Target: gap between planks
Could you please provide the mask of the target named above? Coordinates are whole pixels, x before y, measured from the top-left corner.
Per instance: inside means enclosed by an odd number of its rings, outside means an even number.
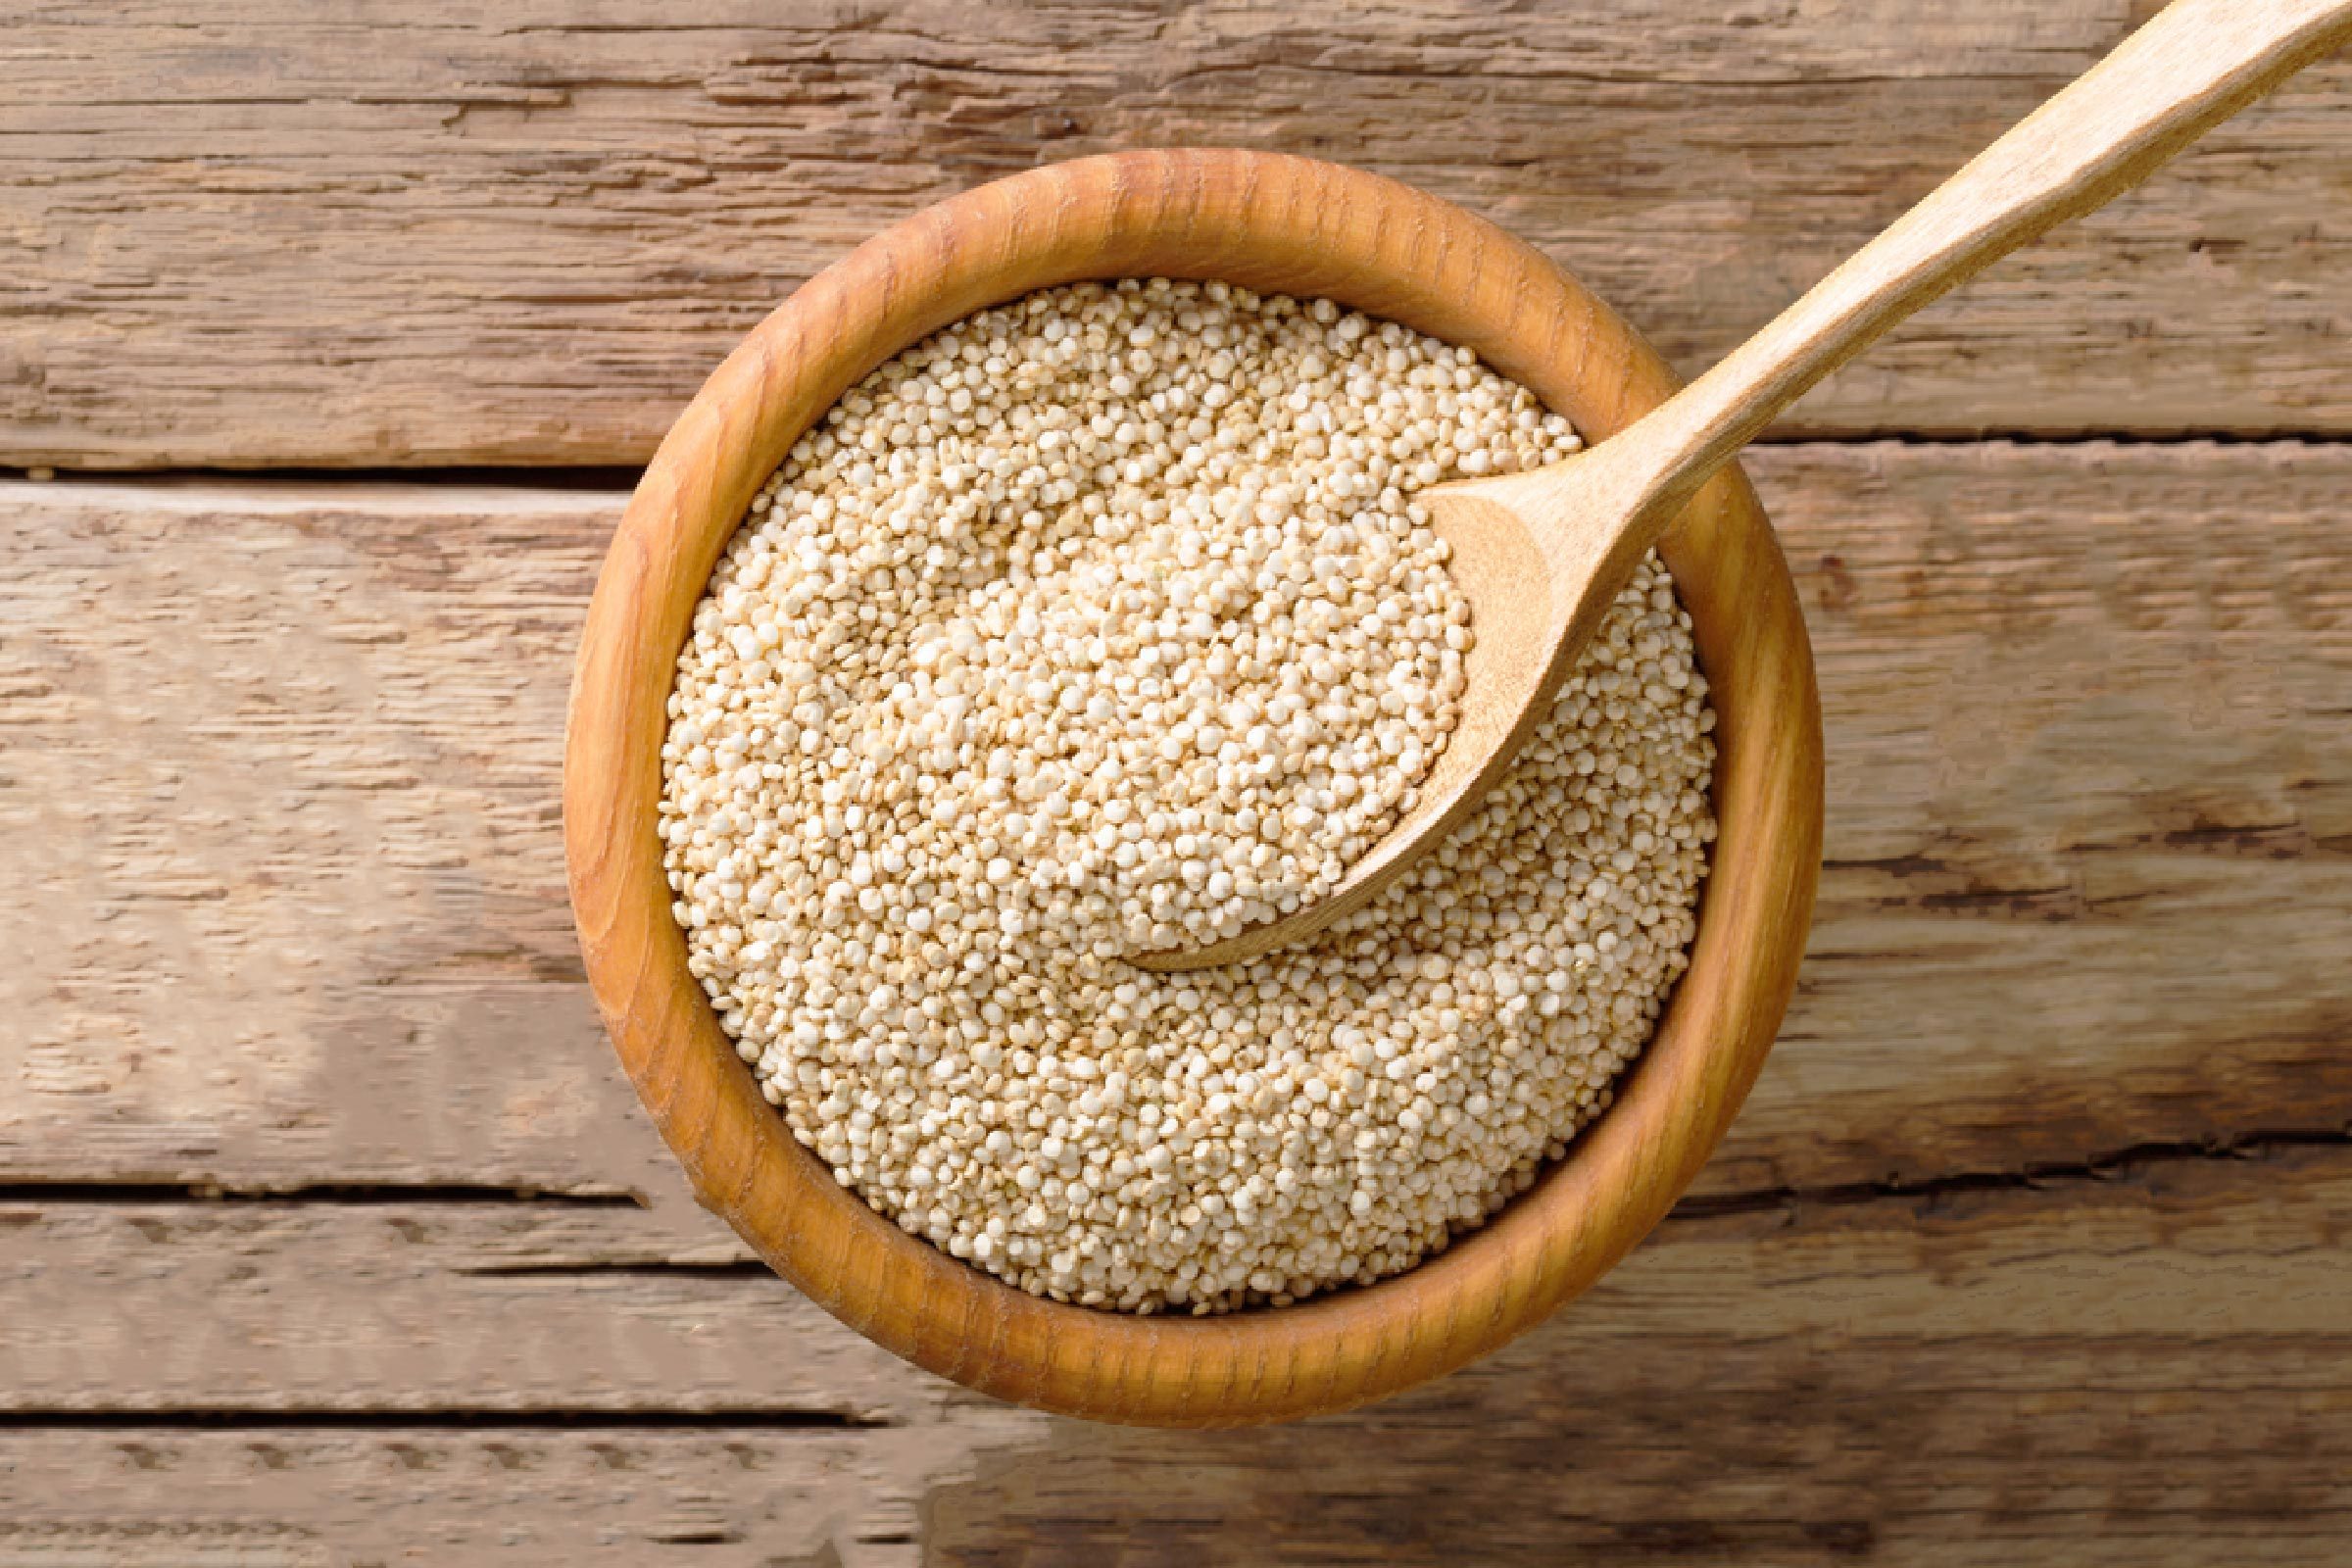
[[[2034,1162],[2010,1170],[1956,1171],[1923,1178],[1756,1189],[1686,1196],[1668,1215],[1665,1226],[1782,1211],[1796,1223],[1803,1210],[1926,1202],[1967,1195],[2008,1195],[2063,1202],[2075,1187],[2105,1186],[2157,1167],[2241,1162],[2292,1151],[2327,1155],[2352,1154],[2352,1126],[2252,1130],[2195,1142],[2139,1144],[2064,1162]],[[178,1203],[196,1209],[227,1204],[310,1209],[468,1206],[493,1206],[644,1210],[652,1205],[643,1194],[543,1192],[525,1188],[364,1184],[277,1189],[228,1189],[203,1184],[16,1181],[0,1185],[0,1204],[51,1209],[73,1206],[167,1208]],[[451,1272],[473,1278],[677,1278],[771,1280],[773,1272],[756,1256],[687,1257],[668,1256],[525,1261],[460,1266]],[[41,1419],[21,1413],[0,1417],[0,1426]],[[835,1425],[889,1424],[843,1416]],[[459,1410],[447,1419],[462,1425],[474,1417]]]
[[[507,463],[488,465],[301,466],[143,466],[41,465],[50,477],[31,481],[27,467],[0,465],[0,481],[153,487],[415,486],[438,489],[537,490],[624,496],[635,490],[643,466]],[[1758,448],[2000,448],[2020,450],[2104,445],[2127,449],[2190,447],[2329,449],[2352,446],[2352,431],[2306,429],[2168,428],[2088,425],[2050,428],[1889,429],[1862,426],[1765,431],[1750,444]]]
[[[0,1182],[0,1203],[143,1205],[182,1201],[194,1204],[258,1203],[326,1207],[377,1207],[397,1205],[558,1205],[565,1207],[646,1209],[653,1205],[648,1195],[636,1191],[552,1190],[529,1187],[463,1184],[349,1183],[308,1184],[279,1187],[236,1187],[201,1182],[94,1181],[86,1179],[44,1181],[34,1177]]]
[[[450,1407],[414,1409],[262,1409],[213,1408],[147,1410],[23,1409],[0,1412],[0,1432],[152,1431],[230,1434],[283,1432],[531,1432],[536,1433],[749,1431],[832,1433],[891,1430],[908,1424],[891,1415],[804,1408],[756,1408],[708,1410],[520,1409]]]
[[[12,29],[12,92],[0,112],[20,332],[0,364],[0,443],[14,459],[101,456],[117,461],[626,460],[646,452],[708,368],[779,297],[879,227],[979,179],[1076,154],[1165,144],[1264,146],[1338,155],[1487,213],[1566,262],[1682,364],[1702,364],[2118,40],[2140,8],[2120,0],[1989,0],[1974,7],[1710,7],[1647,0],[1502,8],[1473,5],[1004,8],[895,0],[841,11],[766,8],[690,25],[509,25],[440,2],[357,18],[275,0],[222,0],[196,32],[138,5],[58,21],[43,11]],[[1823,424],[2111,423],[2346,426],[2339,278],[2347,68],[2328,62],[2213,135],[2157,181],[2009,262],[1806,400]]]

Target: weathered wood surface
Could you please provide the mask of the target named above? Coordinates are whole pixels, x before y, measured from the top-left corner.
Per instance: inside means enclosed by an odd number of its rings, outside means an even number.
[[[1578,271],[1687,367],[1710,361],[2130,29],[2147,0],[1988,0],[1973,6],[1536,3],[1064,4],[698,5],[693,22],[648,4],[350,7],[230,0],[203,12],[143,0],[105,8],[32,5],[0,36],[0,463],[102,466],[636,462],[740,332],[804,277],[878,227],[951,191],[1044,159],[1148,144],[1238,144],[1334,156],[1408,179],[1497,219]],[[1797,408],[1788,432],[2351,431],[2352,63],[2320,66],[2135,193],[1940,304]]]
[[[1685,1562],[2338,1564],[2352,1533],[2352,1316],[2344,1308],[2352,1169],[2340,1145],[2130,1162],[2103,1177],[1678,1217],[1576,1307],[1482,1366],[1371,1410],[1272,1431],[1209,1436],[1117,1432],[1003,1409],[889,1366],[723,1246],[680,1256],[628,1208],[552,1215],[480,1205],[392,1204],[358,1214],[296,1203],[1,1205],[0,1561],[372,1561],[459,1547],[517,1562],[895,1563],[1023,1564]]]
[[[1104,1432],[994,1406],[901,1367],[768,1277],[693,1204],[616,1074],[586,998],[562,896],[556,775],[572,639],[617,494],[441,484],[0,485],[0,1563],[664,1562],[857,1568],[1427,1563],[2340,1564],[2352,1558],[2352,62],[2336,60],[2217,134],[2146,189],[1995,270],[1799,405],[1780,434],[2243,433],[2258,444],[1780,446],[1751,461],[1808,599],[1830,726],[1830,858],[1802,994],[1744,1117],[1684,1209],[1584,1302],[1481,1367],[1373,1410],[1283,1431],[1204,1437]],[[1689,368],[1708,362],[2153,9],[2152,0],[1989,0],[1974,7],[1604,4],[874,4],[319,8],[252,0],[187,8],[24,6],[0,36],[0,466],[632,464],[737,335],[815,267],[933,198],[1046,158],[1155,143],[1261,145],[1364,163],[1492,215],[1579,271]]]
[[[933,1493],[933,1558],[958,1564],[1414,1563],[2071,1565],[2340,1564],[2352,1534],[2352,1314],[2345,1311],[2343,1150],[2272,1163],[2167,1165],[2064,1192],[1992,1194],[1704,1222],[1676,1220],[1582,1303],[1482,1368],[1353,1417],[1206,1439],[1055,1430],[1045,1453],[983,1458],[979,1482]]]
[[[130,1421],[0,1423],[0,1563],[28,1568],[331,1568],[439,1562],[537,1565],[693,1563],[700,1568],[911,1568],[920,1561],[929,1485],[967,1473],[975,1451],[1012,1451],[1027,1413],[972,1411],[957,1424],[870,1430],[782,1414],[770,1420],[428,1419]]]
[[[349,1429],[295,1424],[188,1429],[133,1424],[97,1430],[0,1429],[0,1562],[31,1568],[339,1568],[417,1562],[612,1568],[678,1562],[702,1568],[909,1568],[918,1561],[922,1484],[931,1476],[924,1440],[820,1428],[573,1428],[426,1425]]]
[[[0,485],[0,832],[18,897],[0,907],[0,1179],[296,1188],[371,1184],[676,1196],[677,1180],[612,1062],[584,992],[564,905],[556,814],[560,735],[576,618],[617,499],[561,492],[432,487]],[[2352,452],[2288,443],[2248,447],[1809,447],[1767,450],[1753,465],[1809,600],[1830,729],[1830,861],[1801,995],[1754,1098],[1698,1190],[1712,1195],[2076,1165],[2134,1147],[2352,1126],[2352,545],[2342,521]]]
[[[583,994],[562,900],[554,796],[570,643],[616,495],[514,488],[281,483],[0,485],[0,838],[16,897],[0,909],[0,1562],[387,1562],[415,1552],[505,1560],[906,1565],[1648,1561],[2335,1565],[2352,1549],[2352,1094],[2342,956],[2352,949],[2352,451],[2331,445],[1893,444],[1768,449],[1752,465],[1808,599],[1830,722],[1831,858],[1803,993],[1746,1114],[1684,1210],[1583,1302],[1483,1366],[1376,1409],[1282,1431],[1210,1437],[1111,1433],[995,1406],[903,1367],[775,1281],[691,1202],[616,1075]]]
[[[291,1416],[367,1411],[485,1416],[549,1411],[751,1415],[782,1409],[850,1426],[906,1423],[938,1405],[954,1386],[918,1376],[780,1283],[713,1219],[690,1234],[636,1206],[587,1207],[546,1202],[81,1201],[0,1200],[0,1425],[9,1411],[238,1411]],[[189,1319],[168,1337],[155,1331],[178,1315]]]

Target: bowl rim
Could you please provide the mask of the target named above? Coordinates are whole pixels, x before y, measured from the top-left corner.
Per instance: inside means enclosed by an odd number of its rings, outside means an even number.
[[[1045,166],[966,191],[898,222],[800,287],[714,370],[662,442],[613,534],[583,627],[567,722],[563,809],[571,899],[590,986],[621,1064],[698,1195],[779,1273],[843,1321],[908,1360],[987,1394],[1060,1413],[1137,1424],[1228,1426],[1352,1407],[1459,1366],[1521,1334],[1603,1274],[1667,1212],[1720,1140],[1769,1050],[1795,983],[1819,872],[1823,798],[1819,703],[1801,609],[1770,524],[1736,465],[1704,487],[1659,547],[1692,618],[1717,715],[1719,827],[1688,971],[1611,1107],[1490,1223],[1402,1274],[1292,1305],[1211,1317],[1132,1316],[1035,1298],[914,1238],[843,1188],[763,1099],[690,973],[656,838],[666,699],[695,603],[752,497],[800,434],[874,366],[951,320],[1052,283],[1151,274],[1221,278],[1261,291],[1325,296],[1470,347],[1600,440],[1665,399],[1677,384],[1661,359],[1610,310],[1533,248],[1462,209],[1379,175],[1290,155],[1216,149],[1129,152]]]

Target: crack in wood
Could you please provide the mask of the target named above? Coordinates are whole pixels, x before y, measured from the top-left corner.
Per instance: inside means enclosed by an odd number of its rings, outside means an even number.
[[[1849,1207],[1882,1201],[1906,1201],[1989,1193],[2030,1193],[2088,1183],[2107,1183],[2145,1168],[2219,1160],[2251,1159],[2289,1150],[2352,1151],[2352,1126],[2333,1129],[2283,1129],[2248,1132],[2217,1140],[2134,1145],[2078,1161],[2031,1164],[2015,1171],[1962,1172],[1922,1179],[1754,1190],[1685,1198],[1669,1215],[1669,1221],[1690,1221],[1783,1210],[1793,1211],[1801,1206]]]
[[[1990,1194],[2028,1195],[2090,1184],[2107,1184],[2151,1167],[2256,1158],[2289,1150],[2352,1152],[2352,1126],[2338,1129],[2278,1129],[2254,1131],[2215,1140],[2139,1144],[2067,1162],[2038,1162],[2009,1171],[1960,1172],[1920,1179],[1749,1190],[1687,1198],[1668,1215],[1669,1223],[1782,1211],[1793,1214],[1802,1207],[1850,1208],[1878,1202],[1917,1202],[1950,1197]],[[750,1257],[717,1259],[567,1259],[488,1264],[455,1270],[467,1277],[502,1279],[738,1279],[765,1281],[774,1277],[764,1261]]]
[[[642,465],[507,462],[458,465],[430,462],[415,466],[381,464],[341,466],[269,465],[247,467],[228,465],[43,466],[54,472],[54,482],[96,481],[167,484],[226,481],[258,484],[407,484],[453,487],[482,486],[626,494],[634,489],[643,471]],[[2287,427],[2250,429],[2068,425],[1956,430],[1865,426],[1765,431],[1752,445],[1777,448],[1845,448],[1879,446],[1927,449],[1956,448],[2031,450],[2106,445],[2129,449],[2211,446],[2235,449],[2270,447],[2327,452],[2352,445],[2352,432]],[[0,479],[24,479],[25,466],[0,465]]]
[[[468,1407],[434,1407],[409,1410],[219,1408],[148,1410],[124,1409],[28,1409],[0,1412],[0,1435],[15,1431],[128,1431],[274,1432],[299,1431],[405,1432],[511,1430],[549,1432],[612,1432],[734,1430],[836,1432],[894,1429],[906,1424],[892,1416],[833,1409],[751,1408],[707,1410],[562,1408],[511,1410]]]
[[[647,1195],[634,1191],[569,1190],[477,1184],[323,1183],[272,1188],[232,1188],[207,1183],[17,1179],[0,1183],[0,1203],[65,1203],[110,1205],[143,1205],[172,1202],[270,1204],[363,1207],[493,1204],[645,1209],[652,1206]]]
[[[658,1259],[619,1261],[580,1261],[572,1260],[481,1265],[456,1271],[475,1278],[590,1278],[609,1279],[636,1277],[673,1279],[684,1277],[727,1278],[732,1277],[766,1279],[774,1277],[768,1265],[757,1257],[712,1260]]]

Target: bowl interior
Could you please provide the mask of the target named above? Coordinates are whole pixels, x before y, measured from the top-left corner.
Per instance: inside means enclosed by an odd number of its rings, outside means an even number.
[[[1522,1332],[1600,1275],[1663,1215],[1717,1143],[1764,1058],[1792,990],[1818,872],[1822,803],[1820,710],[1794,588],[1753,493],[1735,467],[1706,486],[1660,547],[1693,621],[1717,714],[1719,833],[1689,970],[1616,1102],[1546,1175],[1482,1229],[1402,1276],[1291,1306],[1209,1318],[1129,1317],[1033,1298],[912,1238],[840,1187],[761,1098],[688,970],[656,838],[665,697],[696,601],[750,499],[797,438],[856,381],[905,346],[976,310],[1059,282],[1152,274],[1226,280],[1260,291],[1328,297],[1473,349],[1598,441],[1665,399],[1676,384],[1660,360],[1612,313],[1540,255],[1484,220],[1397,183],[1327,164],[1263,154],[1200,151],[1116,155],[1045,168],[970,191],[889,229],[797,292],[717,369],[663,441],[616,531],[582,634],[567,739],[564,814],[573,902],[591,984],[618,1054],[700,1197],[781,1273],[849,1324],[926,1368],[1000,1396],[1067,1413],[1149,1424],[1230,1425],[1346,1408],[1453,1368]]]

